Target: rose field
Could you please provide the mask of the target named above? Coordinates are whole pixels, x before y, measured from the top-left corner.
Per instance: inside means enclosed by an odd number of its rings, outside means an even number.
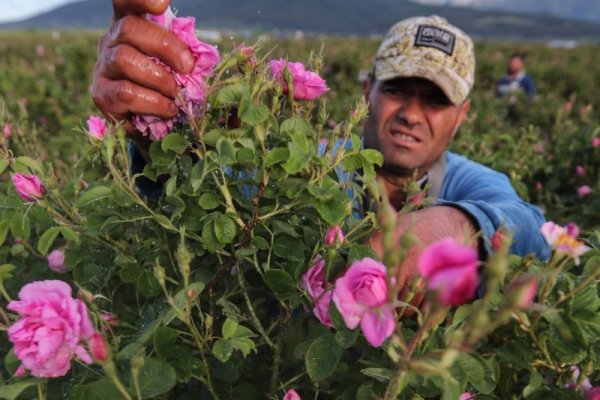
[[[0,357],[1,399],[289,399],[531,399],[600,399],[600,102],[600,47],[582,44],[572,49],[549,48],[543,43],[476,42],[477,68],[470,113],[450,149],[506,174],[521,197],[542,209],[547,221],[541,231],[553,250],[548,260],[510,255],[511,234],[501,228],[485,246],[490,252],[482,263],[474,250],[447,238],[428,247],[418,260],[422,278],[399,288],[395,271],[415,239],[409,232],[395,243],[392,232],[396,215],[375,179],[375,167],[384,160],[378,151],[360,148],[361,126],[367,114],[360,80],[370,68],[380,39],[330,37],[252,41],[229,36],[214,48],[187,36],[197,54],[198,70],[188,76],[178,76],[180,117],[166,122],[136,115],[132,121],[152,138],[149,163],[136,172],[123,128],[105,119],[93,104],[90,91],[99,34],[76,32],[0,32]],[[527,71],[535,78],[537,93],[533,101],[517,95],[497,99],[494,84],[504,72],[507,56],[516,50],[526,53]],[[399,213],[408,213],[429,204],[416,184],[407,186],[409,202]],[[375,209],[359,216],[352,209],[366,192],[377,202]],[[375,232],[383,234],[383,257],[379,257],[366,243]],[[410,301],[423,291],[426,300],[417,308]],[[361,179],[347,180],[347,173],[361,170]],[[203,90],[190,90],[193,82]]]

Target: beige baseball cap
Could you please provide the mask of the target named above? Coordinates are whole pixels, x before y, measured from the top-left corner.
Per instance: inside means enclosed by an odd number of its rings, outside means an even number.
[[[454,104],[460,104],[467,98],[474,82],[475,59],[473,42],[468,35],[438,15],[427,17],[415,17],[403,20],[399,22],[390,28],[380,46],[375,59],[374,73],[377,80],[387,80],[403,77],[418,77],[427,79],[437,84]]]

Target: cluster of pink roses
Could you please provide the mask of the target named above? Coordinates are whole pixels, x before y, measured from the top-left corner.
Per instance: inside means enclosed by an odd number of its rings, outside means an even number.
[[[10,301],[7,308],[18,313],[21,318],[8,328],[8,339],[13,343],[15,354],[22,363],[15,374],[19,376],[24,375],[27,369],[34,377],[63,377],[71,367],[71,360],[75,357],[87,364],[92,363],[92,357],[101,362],[107,359],[107,350],[102,336],[94,330],[86,304],[81,300],[72,298],[70,286],[64,282],[56,280],[30,282],[19,291],[19,300]],[[85,348],[86,343],[90,351]]]
[[[169,7],[162,15],[147,15],[148,19],[166,28],[189,46],[195,61],[194,69],[188,74],[179,74],[158,60],[154,60],[172,73],[180,90],[176,102],[180,112],[174,119],[165,120],[149,115],[134,115],[133,120],[136,128],[143,134],[154,140],[160,140],[173,128],[173,124],[178,120],[186,121],[188,116],[193,116],[203,112],[205,103],[206,78],[212,76],[214,68],[219,62],[219,55],[215,47],[200,41],[195,34],[195,17],[175,17]]]

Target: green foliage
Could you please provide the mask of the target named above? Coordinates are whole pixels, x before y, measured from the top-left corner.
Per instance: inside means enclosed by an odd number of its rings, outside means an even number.
[[[482,398],[582,398],[576,391],[565,389],[575,365],[595,383],[600,376],[600,299],[597,286],[600,255],[598,195],[579,199],[574,188],[587,183],[598,193],[598,149],[590,145],[591,136],[598,136],[598,109],[575,111],[596,99],[589,89],[598,85],[598,72],[578,73],[599,54],[592,47],[566,51],[529,45],[531,71],[537,80],[540,99],[528,105],[522,98],[510,112],[505,100],[493,98],[494,80],[502,71],[507,44],[478,44],[478,75],[471,116],[452,148],[507,174],[521,195],[546,209],[548,217],[562,223],[577,221],[593,250],[583,257],[581,267],[557,254],[549,263],[497,253],[507,267],[502,279],[487,276],[485,297],[451,311],[432,306],[400,320],[394,335],[379,349],[367,344],[358,329],[349,331],[335,305],[330,307],[331,330],[318,323],[310,311],[314,305],[299,281],[318,256],[325,262],[328,282],[333,282],[353,260],[378,256],[364,241],[378,227],[376,214],[356,215],[340,172],[363,171],[363,181],[351,184],[355,194],[375,190],[374,171],[383,162],[380,152],[358,148],[361,117],[353,114],[363,93],[355,77],[368,66],[377,43],[364,39],[326,38],[326,63],[320,68],[332,90],[326,100],[290,103],[271,80],[263,62],[239,74],[223,73],[209,82],[207,112],[193,126],[179,125],[173,133],[149,146],[150,160],[142,175],[164,186],[160,198],[146,199],[136,190],[121,130],[114,126],[103,143],[86,143],[80,125],[92,109],[86,93],[94,58],[94,37],[46,42],[47,58],[31,60],[37,37],[22,35],[17,44],[0,48],[5,63],[0,68],[0,124],[7,121],[17,133],[2,145],[3,192],[0,196],[0,278],[4,299],[14,298],[25,283],[45,279],[64,279],[96,295],[88,302],[95,329],[103,333],[110,348],[110,362],[83,367],[75,364],[67,377],[42,381],[12,377],[18,362],[10,352],[2,366],[1,398],[35,398],[38,390],[52,398],[94,399],[139,398],[198,398],[198,392],[220,398],[281,398],[284,391],[295,387],[303,398],[350,399],[398,398],[405,399],[455,398],[467,389]],[[510,280],[526,271],[535,274],[541,282],[535,305],[523,311],[506,302]],[[48,196],[36,204],[26,204],[16,194],[5,172],[34,172],[42,178]],[[58,248],[65,250],[68,274],[59,277],[47,268],[46,254]],[[340,224],[347,235],[345,243],[329,247],[323,243],[327,227]],[[287,52],[290,59],[306,59],[306,42],[283,43],[275,52]],[[236,108],[241,126],[226,130],[222,124]],[[107,312],[118,316],[119,325],[110,325],[101,315]],[[586,177],[575,176],[575,165],[586,167]],[[322,66],[317,56],[308,60],[314,70]],[[236,60],[225,53],[220,69]],[[335,141],[352,142],[334,153]],[[5,329],[16,317],[12,314],[1,321]],[[2,348],[10,348],[4,334]],[[28,104],[18,101],[28,95]]]

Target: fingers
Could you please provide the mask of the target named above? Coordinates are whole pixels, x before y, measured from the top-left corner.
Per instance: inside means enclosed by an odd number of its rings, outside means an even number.
[[[176,96],[177,92],[177,85],[173,75],[160,65],[133,47],[123,44],[105,50],[107,53],[102,60],[103,63],[104,77],[113,80],[118,80],[125,79],[137,84],[157,91],[164,95],[172,98]]]
[[[170,32],[163,27],[155,23],[134,15],[126,15],[118,21],[114,23],[109,34],[107,47],[114,47],[121,44],[125,44],[135,48],[147,56],[156,57],[173,69],[180,73],[187,73],[191,72],[194,66],[194,58],[188,46],[176,37],[176,35]]]
[[[155,15],[163,13],[169,5],[170,0],[113,0],[114,20],[117,20],[128,14],[141,15],[146,13],[155,14]]]
[[[106,115],[118,121],[126,120],[130,114],[145,114],[154,115],[160,118],[165,119],[173,118],[177,114],[178,110],[173,100],[155,91],[138,85],[128,80],[112,80],[101,78],[94,81],[92,88],[92,98],[97,107]]]

